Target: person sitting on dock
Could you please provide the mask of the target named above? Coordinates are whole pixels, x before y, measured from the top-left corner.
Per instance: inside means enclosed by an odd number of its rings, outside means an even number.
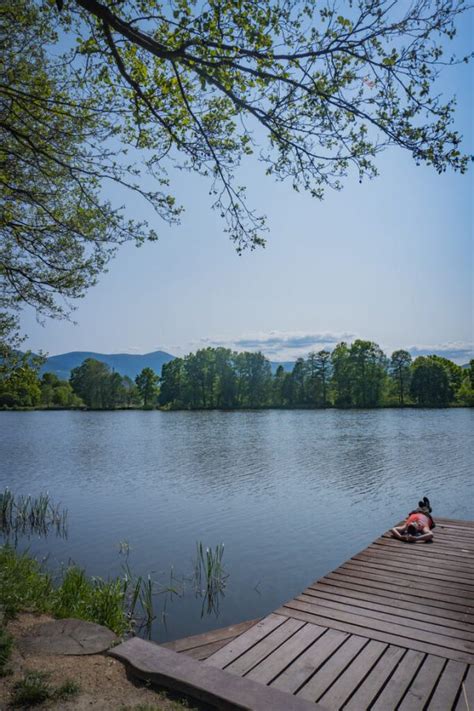
[[[418,508],[410,513],[402,526],[394,527],[391,531],[393,537],[403,541],[412,543],[423,542],[428,542],[432,541],[434,537],[432,531],[435,526],[434,520],[431,515],[432,509],[428,498],[424,497],[419,503]]]

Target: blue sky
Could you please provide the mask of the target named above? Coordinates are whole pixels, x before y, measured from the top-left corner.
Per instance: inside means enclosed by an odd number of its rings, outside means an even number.
[[[268,216],[269,231],[267,247],[239,257],[223,231],[223,223],[210,208],[209,185],[201,178],[178,173],[172,176],[175,192],[186,208],[181,225],[172,228],[156,223],[160,242],[137,247],[124,246],[96,287],[79,303],[73,317],[77,324],[48,321],[44,327],[37,323],[33,312],[25,311],[21,325],[29,337],[27,347],[55,354],[73,350],[143,353],[159,349],[180,355],[206,345],[226,345],[242,350],[261,350],[274,360],[293,360],[300,355],[358,337],[376,341],[388,353],[397,348],[411,348],[414,353],[438,352],[466,363],[473,340],[473,170],[463,177],[449,172],[440,176],[427,167],[416,167],[410,156],[393,148],[379,157],[379,178],[359,184],[355,176],[349,179],[340,193],[328,193],[323,203],[292,191],[290,184],[278,184],[264,177],[262,167],[253,160],[246,164],[239,179],[247,184],[249,203]],[[456,127],[465,135],[464,150],[474,152],[472,126],[474,89],[471,64],[447,70],[440,88],[459,97]],[[466,18],[456,44],[465,52],[473,29]],[[142,207],[133,203],[127,206],[132,215],[139,213]]]

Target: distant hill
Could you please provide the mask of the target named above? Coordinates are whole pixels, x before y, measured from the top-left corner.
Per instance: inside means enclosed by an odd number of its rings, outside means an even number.
[[[146,367],[152,368],[157,374],[161,374],[162,365],[173,360],[175,356],[163,351],[157,351],[145,354],[104,354],[95,352],[76,351],[48,357],[40,371],[40,375],[46,372],[54,373],[61,379],[68,380],[72,369],[81,365],[85,359],[92,358],[106,364],[112,369],[124,376],[126,375],[133,379]],[[273,375],[281,364],[286,372],[291,372],[295,362],[270,362]]]
[[[152,368],[157,374],[161,374],[161,370],[164,363],[168,363],[176,357],[163,351],[157,351],[146,354],[104,354],[92,352],[84,352],[78,351],[48,357],[45,363],[41,369],[40,374],[47,372],[51,372],[57,375],[61,379],[69,379],[71,370],[76,367],[81,365],[86,358],[93,358],[106,364],[112,369],[124,376],[126,375],[133,379],[140,373],[143,368],[148,367]]]

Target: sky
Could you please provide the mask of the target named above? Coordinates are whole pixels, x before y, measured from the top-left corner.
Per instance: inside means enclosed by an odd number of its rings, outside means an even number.
[[[322,202],[264,176],[262,166],[251,159],[239,175],[247,187],[249,203],[268,216],[267,248],[238,255],[224,232],[224,224],[210,208],[209,185],[205,179],[180,172],[171,176],[175,193],[186,209],[180,226],[170,227],[155,221],[160,240],[140,247],[124,245],[100,281],[76,306],[72,322],[48,321],[42,326],[30,310],[23,312],[22,329],[28,334],[27,347],[53,355],[69,351],[83,350],[107,353],[144,353],[160,349],[179,356],[201,347],[222,345],[241,350],[260,350],[273,360],[293,360],[313,350],[330,349],[339,341],[360,338],[376,341],[388,354],[399,348],[408,348],[414,355],[436,352],[463,364],[471,358],[474,340],[473,227],[473,169],[463,176],[452,173],[437,174],[427,166],[417,166],[409,155],[393,147],[378,158],[379,177],[361,184],[352,175],[341,192],[329,192]],[[458,97],[456,127],[464,136],[463,151],[474,153],[473,126],[474,83],[472,65],[447,69],[440,89]],[[464,52],[474,29],[465,17],[456,44]],[[132,202],[126,206],[132,214],[139,214],[143,207]]]

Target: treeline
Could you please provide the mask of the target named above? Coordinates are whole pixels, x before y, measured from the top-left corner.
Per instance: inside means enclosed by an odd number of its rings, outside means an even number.
[[[0,367],[0,408],[37,408],[72,409],[77,408],[106,409],[156,407],[157,403],[159,377],[149,368],[144,368],[134,381],[130,378],[113,371],[105,363],[92,359],[87,359],[78,367],[72,370],[69,381],[62,380],[52,373],[38,374],[45,359],[28,354],[16,354],[8,360],[4,359]]]
[[[296,361],[291,372],[286,372],[280,365],[273,376],[270,363],[261,353],[239,353],[223,348],[206,348],[184,358],[177,358],[163,366],[158,401],[162,407],[173,409],[223,408],[228,409],[261,407],[306,408],[367,408],[411,405],[441,407],[452,405],[474,405],[474,359],[466,370],[447,359],[434,355],[417,357],[414,361],[408,351],[396,350],[389,359],[377,344],[369,341],[357,340],[353,344],[339,343],[332,352],[321,350]]]
[[[42,361],[23,354],[8,369],[3,362],[0,372],[0,407],[88,408],[93,409],[144,408],[181,409],[306,408],[366,408],[402,406],[446,407],[451,405],[474,406],[474,359],[466,369],[438,355],[420,356],[413,360],[407,351],[397,350],[388,358],[376,343],[357,339],[352,345],[342,342],[331,352],[322,349],[296,361],[291,372],[286,372],[281,365],[272,375],[271,363],[260,353],[238,352],[223,348],[205,348],[183,358],[176,358],[163,366],[161,378],[150,368],[146,368],[133,380],[112,370],[105,364],[93,359],[87,359],[78,367],[72,370],[69,381],[61,380],[51,373],[38,376]]]

